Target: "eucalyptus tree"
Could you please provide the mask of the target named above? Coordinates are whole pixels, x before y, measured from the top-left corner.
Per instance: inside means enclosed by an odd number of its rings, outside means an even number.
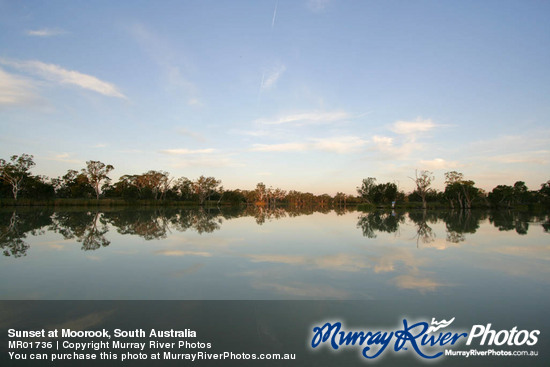
[[[426,198],[427,194],[431,191],[430,187],[432,182],[435,178],[430,171],[424,170],[420,171],[420,176],[417,170],[415,170],[415,178],[409,177],[415,182],[416,186],[416,190],[418,194],[422,200],[423,209],[427,208]]]
[[[449,201],[452,208],[454,208],[454,201],[455,198],[461,209],[464,208],[470,209],[472,205],[473,200],[480,196],[481,190],[475,186],[475,182],[471,180],[465,180],[463,174],[456,171],[452,171],[445,173],[445,182],[446,186],[445,191],[445,195]]]
[[[9,163],[3,159],[0,159],[0,179],[11,185],[13,197],[16,201],[24,181],[29,175],[29,170],[35,165],[32,155],[23,154],[19,156],[15,155],[11,156]]]
[[[374,198],[376,190],[376,178],[370,177],[367,178],[362,180],[362,184],[361,187],[357,187],[357,191],[363,200],[370,204],[374,204]]]
[[[200,205],[203,205],[208,198],[215,193],[216,193],[218,188],[221,184],[221,180],[218,180],[213,177],[205,177],[201,175],[197,180],[193,182],[194,191],[198,198]]]
[[[193,186],[193,182],[187,178],[185,177],[179,177],[174,183],[173,188],[180,199],[185,200],[191,200],[194,194]]]
[[[256,203],[260,203],[264,204],[267,202],[268,194],[268,190],[263,182],[259,182],[261,183],[258,183],[255,190],[254,189],[255,195],[255,199]]]
[[[96,199],[99,199],[101,183],[103,181],[109,179],[108,175],[110,171],[111,171],[115,168],[110,164],[106,165],[102,162],[98,161],[86,161],[87,167],[83,171],[87,176],[90,183],[94,189],[96,194]]]
[[[345,205],[346,207],[347,196],[345,193],[341,192],[337,192],[334,198],[335,203],[338,203],[338,206],[342,206],[342,202],[344,207]]]

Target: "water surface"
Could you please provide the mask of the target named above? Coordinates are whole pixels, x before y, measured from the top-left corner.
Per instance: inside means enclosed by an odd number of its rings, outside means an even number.
[[[0,214],[0,243],[2,247],[0,297],[4,299],[124,300],[278,300],[293,299],[388,300],[469,299],[548,306],[550,294],[550,241],[548,216],[508,212],[364,212],[341,210],[324,212],[253,209],[224,211],[217,209],[129,209],[104,211],[81,209],[55,212],[49,209],[3,210]]]

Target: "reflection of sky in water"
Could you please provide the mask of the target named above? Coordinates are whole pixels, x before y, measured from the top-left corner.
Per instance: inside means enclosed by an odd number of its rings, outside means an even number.
[[[0,287],[1,298],[6,299],[355,299],[421,301],[427,302],[431,299],[475,299],[483,303],[491,300],[548,304],[549,285],[550,235],[537,223],[530,223],[527,234],[519,235],[515,230],[501,231],[486,219],[482,219],[474,233],[450,233],[444,221],[431,219],[425,222],[404,215],[396,231],[370,231],[371,238],[365,237],[357,222],[362,213],[353,212],[342,215],[317,213],[268,221],[259,226],[253,217],[225,218],[217,230],[200,234],[192,228],[182,232],[170,223],[165,238],[147,240],[134,234],[120,234],[111,223],[105,237],[111,244],[93,251],[82,251],[82,244],[73,239],[64,240],[61,234],[49,231],[36,235],[28,234],[25,240],[30,246],[25,257],[2,257],[0,271],[3,281]]]

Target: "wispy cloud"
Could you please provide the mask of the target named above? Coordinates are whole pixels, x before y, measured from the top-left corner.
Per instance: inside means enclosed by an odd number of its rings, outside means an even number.
[[[202,142],[206,141],[205,137],[202,135],[196,132],[190,130],[186,128],[179,128],[175,131],[177,131],[177,133],[194,139],[200,142]]]
[[[317,111],[313,112],[309,112],[292,114],[286,115],[271,119],[266,119],[264,118],[255,120],[256,123],[268,125],[291,124],[323,124],[343,121],[352,118],[350,114],[344,111],[336,111],[328,112]]]
[[[368,141],[354,136],[344,136],[340,137],[317,139],[313,139],[314,141],[313,145],[315,149],[343,154],[354,152],[363,147],[368,143]]]
[[[320,12],[324,11],[329,4],[331,0],[308,0],[307,2],[307,6],[311,11],[316,12]]]
[[[286,67],[283,65],[279,65],[279,66],[270,71],[267,75],[264,73],[261,84],[261,89],[262,91],[272,89],[270,88],[274,87],[279,79],[283,74],[286,70]]]
[[[180,53],[176,52],[181,47],[175,47],[163,37],[141,23],[135,23],[127,28],[129,33],[144,51],[158,66],[163,77],[166,81],[168,88],[183,91],[187,99],[187,104],[191,106],[202,106],[203,102],[199,97],[198,89],[194,83],[189,79],[190,69],[188,60]]]
[[[60,29],[42,28],[44,29],[28,30],[24,33],[28,35],[28,36],[39,37],[50,37],[65,34],[66,32]]]
[[[453,169],[458,168],[462,166],[458,161],[447,161],[441,158],[436,158],[432,160],[420,160],[419,162],[420,166],[424,169],[432,170],[445,169]]]
[[[191,106],[201,106],[204,104],[197,98],[190,98],[187,103]]]
[[[283,143],[279,144],[254,144],[250,151],[270,152],[284,152],[303,151],[308,150],[309,144],[307,143]]]
[[[24,104],[35,99],[36,97],[35,92],[35,86],[32,81],[8,73],[0,68],[0,105],[11,105]]]
[[[54,64],[49,64],[38,61],[18,61],[14,60],[0,59],[0,64],[12,67],[34,75],[37,75],[47,80],[57,83],[75,85],[82,88],[96,92],[109,97],[126,98],[118,89],[114,84],[100,80],[96,77],[76,71],[68,70]]]
[[[216,150],[211,148],[205,149],[200,149],[192,150],[183,148],[181,149],[171,149],[161,150],[160,152],[165,154],[176,155],[182,155],[201,154],[208,154],[216,152]]]
[[[367,145],[369,141],[353,136],[341,136],[343,137],[323,138],[312,138],[305,142],[293,142],[277,144],[254,144],[250,151],[273,152],[291,152],[313,150],[317,150],[344,154],[353,152]]]
[[[434,129],[437,125],[433,123],[431,119],[424,119],[418,118],[413,121],[397,121],[391,125],[390,130],[398,134],[413,134],[421,132],[426,132]]]
[[[50,157],[45,157],[44,159],[53,161],[70,163],[81,164],[85,163],[81,160],[74,158],[72,154],[64,152],[65,153],[59,153],[54,155]]]
[[[497,156],[487,157],[486,159],[493,162],[504,163],[510,164],[511,163],[521,163],[525,164],[528,163],[532,164],[545,165],[550,163],[550,150],[539,150],[537,151],[532,151],[518,152],[510,154],[496,155]]]
[[[369,150],[381,153],[380,159],[400,159],[400,160],[408,158],[413,151],[420,150],[424,148],[422,144],[416,141],[414,135],[406,137],[405,139],[399,139],[397,140],[391,137],[374,135],[372,139],[372,144]]]
[[[210,155],[196,156],[191,155],[184,158],[186,159],[179,159],[173,162],[172,166],[176,168],[186,168],[190,167],[211,168],[238,167],[242,167],[244,165],[225,155],[213,154],[208,154]]]

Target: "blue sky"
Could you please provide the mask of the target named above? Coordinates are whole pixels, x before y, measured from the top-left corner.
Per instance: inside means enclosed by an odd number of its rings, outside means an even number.
[[[227,189],[251,189],[259,182],[279,188],[333,194],[340,190],[353,195],[362,178],[375,177],[381,182],[396,182],[404,191],[412,190],[415,169],[434,171],[436,188],[443,189],[445,171],[457,170],[486,190],[523,179],[534,190],[550,177],[550,3],[542,1],[338,1],[322,0],[284,1],[93,1],[0,1],[0,158],[23,153],[33,154],[37,164],[32,173],[56,177],[85,166],[86,160],[99,160],[116,166],[110,177],[116,180],[123,174],[139,174],[152,169],[167,171],[174,177],[216,176]]]

